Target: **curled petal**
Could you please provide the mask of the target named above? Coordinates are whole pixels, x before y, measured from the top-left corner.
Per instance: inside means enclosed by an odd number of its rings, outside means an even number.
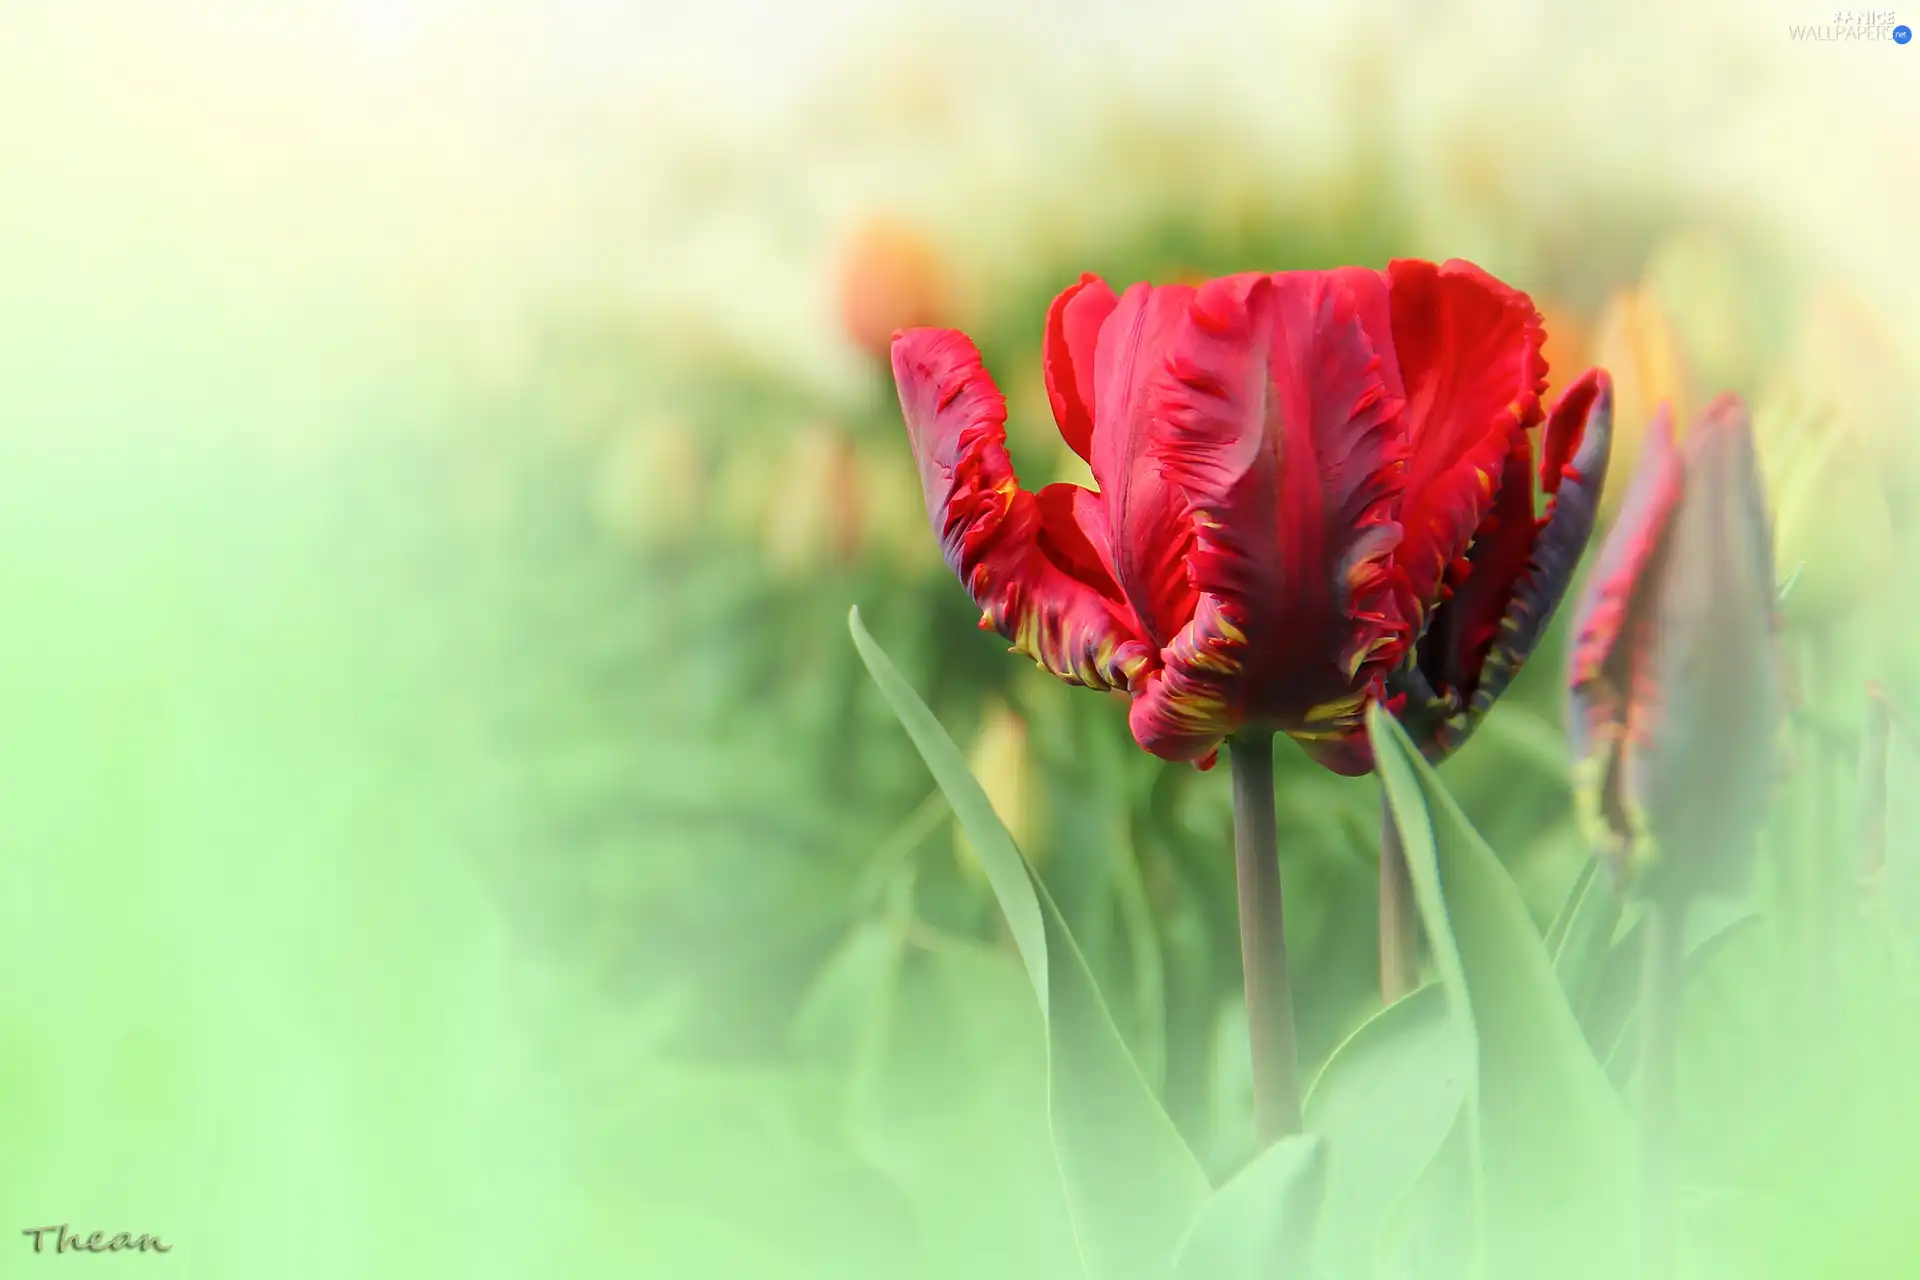
[[[1126,688],[1148,663],[1152,650],[1139,639],[1133,617],[1106,567],[1107,532],[1097,495],[1065,485],[1050,486],[1037,495],[1020,489],[1005,447],[1005,404],[971,341],[956,331],[917,329],[897,334],[891,349],[897,385],[931,520],[949,565],[982,610],[982,622],[1062,680],[1099,689]]]
[[[1044,371],[1049,400],[1061,434],[1075,455],[1089,460],[1094,418],[1096,349],[1101,328],[1119,303],[1111,288],[1095,274],[1083,274],[1079,281],[1059,294],[1049,308],[1044,341]]]
[[[1537,423],[1546,373],[1540,317],[1529,298],[1468,263],[1455,259],[1439,266],[1419,260],[1397,260],[1388,266],[1393,348],[1404,381],[1409,452],[1401,521],[1406,530],[1396,557],[1415,600],[1429,612],[1442,596],[1450,569],[1464,553],[1491,506],[1514,437]]]
[[[1407,639],[1389,559],[1400,533],[1390,514],[1403,458],[1396,401],[1388,394],[1349,281],[1316,271],[1213,280],[1193,297],[1187,323],[1174,334],[1158,398],[1167,427],[1152,449],[1156,464],[1189,503],[1197,533],[1187,566],[1199,599],[1193,617],[1160,653],[1164,670],[1147,675],[1130,722],[1140,743],[1154,753],[1182,759],[1247,723],[1309,737],[1335,737],[1352,732]]]

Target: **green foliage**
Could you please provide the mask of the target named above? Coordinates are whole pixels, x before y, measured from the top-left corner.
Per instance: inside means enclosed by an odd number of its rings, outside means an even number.
[[[1296,1223],[1308,1231],[1315,1218],[1295,1201],[1317,1199],[1313,1143],[1304,1139],[1267,1153],[1217,1195],[1133,1061],[1075,942],[1051,897],[1006,831],[951,739],[863,627],[857,609],[848,620],[859,653],[978,848],[1046,1021],[1052,1132],[1084,1265],[1094,1279],[1165,1276],[1178,1258],[1178,1275],[1239,1274],[1269,1253],[1276,1224]],[[1281,1241],[1305,1254],[1310,1245]]]
[[[1568,1000],[1576,1010],[1587,1008],[1609,955],[1623,911],[1623,903],[1607,882],[1605,869],[1599,858],[1590,859],[1581,871],[1545,940],[1559,981]]]
[[[1314,1136],[1302,1135],[1277,1141],[1216,1192],[1195,1218],[1176,1249],[1172,1280],[1254,1280],[1275,1275],[1307,1275],[1315,1265],[1314,1245],[1322,1194],[1324,1144]]]
[[[1467,1101],[1471,1170],[1488,1275],[1615,1275],[1622,1269],[1632,1181],[1631,1136],[1626,1116],[1555,978],[1553,964],[1511,880],[1396,723],[1376,708],[1368,720],[1380,770],[1404,844],[1418,902],[1459,1034],[1475,1047]]]
[[[1323,1271],[1330,1276],[1370,1275],[1384,1247],[1390,1219],[1440,1156],[1464,1107],[1472,1067],[1471,1046],[1450,1014],[1443,986],[1430,984],[1377,1012],[1338,1047],[1314,1083],[1305,1102],[1305,1127],[1324,1138],[1328,1151],[1327,1225],[1323,1233]]]

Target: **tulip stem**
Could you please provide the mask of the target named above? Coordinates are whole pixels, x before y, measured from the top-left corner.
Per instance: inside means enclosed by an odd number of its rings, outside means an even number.
[[[1674,1273],[1676,1244],[1670,1158],[1675,1112],[1675,1069],[1683,980],[1683,937],[1686,903],[1678,900],[1649,902],[1644,918],[1645,945],[1639,1018],[1641,1025],[1639,1082],[1642,1125],[1642,1266],[1639,1274],[1647,1280],[1663,1280]]]
[[[1379,867],[1379,977],[1383,1004],[1390,1004],[1411,993],[1418,984],[1419,924],[1409,869],[1398,827],[1383,787]]]
[[[1249,1027],[1258,1139],[1261,1149],[1302,1129],[1295,1025],[1285,945],[1282,891],[1278,860],[1271,734],[1249,734],[1232,738],[1229,749],[1234,799],[1236,869],[1244,987]]]

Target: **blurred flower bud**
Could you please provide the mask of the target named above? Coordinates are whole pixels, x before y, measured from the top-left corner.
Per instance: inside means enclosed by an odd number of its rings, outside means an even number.
[[[796,435],[779,479],[778,495],[769,508],[764,534],[767,560],[783,572],[803,572],[830,563],[847,564],[858,558],[864,546],[867,514],[863,478],[853,443],[840,428],[825,425],[806,428]]]
[[[1902,452],[1908,442],[1907,404],[1898,357],[1856,305],[1830,292],[1814,299],[1781,375],[1768,390],[1756,414],[1755,426],[1766,483],[1778,521],[1780,564],[1800,574],[1784,606],[1790,620],[1813,624],[1833,619],[1882,593],[1892,569],[1894,532],[1887,485],[1909,474]]]
[[[1577,813],[1623,889],[1668,900],[1705,892],[1738,892],[1745,884],[1776,768],[1785,697],[1775,625],[1771,539],[1747,411],[1738,397],[1722,396],[1713,403],[1676,450],[1667,417],[1654,427],[1617,522],[1602,548],[1576,620],[1569,679]]]
[[[888,219],[874,219],[861,226],[850,239],[841,261],[839,283],[842,321],[850,341],[878,360],[887,361],[894,331],[903,328],[938,325],[948,321],[951,289],[943,257],[927,237],[910,226]]]
[[[1671,406],[1675,416],[1684,420],[1689,404],[1683,360],[1674,326],[1657,292],[1643,283],[1615,291],[1597,322],[1590,357],[1593,363],[1610,371],[1614,389],[1614,438],[1607,482],[1603,491],[1603,522],[1619,510],[1651,424],[1663,404]]]
[[[1781,564],[1798,575],[1782,606],[1787,619],[1795,624],[1820,623],[1838,617],[1884,588],[1892,565],[1892,529],[1877,463],[1852,427],[1785,388],[1776,388],[1764,400],[1754,422],[1761,445],[1767,489],[1778,514],[1777,553]]]
[[[1755,271],[1723,236],[1701,229],[1689,229],[1667,237],[1652,253],[1642,277],[1645,284],[1664,306],[1684,361],[1687,385],[1729,387],[1748,386],[1764,339],[1755,322],[1765,311],[1754,287]]]
[[[687,536],[701,518],[706,495],[705,463],[695,436],[685,425],[674,419],[655,419],[633,424],[618,431],[605,443],[597,475],[594,496],[597,517],[610,533],[638,547],[656,546]]]
[[[720,451],[719,472],[716,481],[715,511],[720,527],[736,540],[757,545],[762,541],[770,513],[781,496],[780,458],[759,439],[736,441]]]
[[[867,536],[873,552],[902,573],[918,573],[945,569],[938,539],[929,533],[925,501],[915,466],[904,450],[865,451],[857,462],[867,511]]]
[[[980,729],[969,754],[968,763],[996,813],[1015,841],[1031,860],[1039,855],[1031,845],[1031,838],[1037,829],[1036,812],[1037,789],[1033,786],[1027,728],[1024,720],[998,697],[989,699],[984,708]],[[978,857],[967,837],[956,822],[956,850],[962,866],[975,875],[982,873]]]
[[[1791,374],[1809,385],[1821,387],[1839,415],[1855,425],[1877,447],[1889,450],[1904,449],[1911,458],[1916,447],[1909,430],[1914,414],[1910,377],[1893,337],[1860,300],[1833,288],[1822,288],[1808,301],[1789,364]]]

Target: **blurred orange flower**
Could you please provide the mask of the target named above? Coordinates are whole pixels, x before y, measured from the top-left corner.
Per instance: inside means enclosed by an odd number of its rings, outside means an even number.
[[[1689,421],[1692,408],[1684,361],[1675,326],[1657,290],[1645,281],[1615,291],[1598,318],[1588,358],[1611,373],[1614,390],[1614,433],[1611,461],[1602,501],[1603,519],[1609,520],[1619,508],[1638,461],[1650,425],[1663,404],[1671,406],[1675,422]]]
[[[1544,335],[1542,354],[1548,365],[1547,381],[1542,396],[1543,401],[1550,403],[1557,399],[1591,362],[1587,361],[1592,335],[1585,320],[1577,310],[1552,299],[1539,299],[1537,304],[1542,316]]]
[[[943,255],[925,232],[893,218],[874,218],[861,225],[849,239],[841,260],[839,278],[841,317],[849,340],[877,359],[886,359],[895,330],[950,322],[951,284]]]

